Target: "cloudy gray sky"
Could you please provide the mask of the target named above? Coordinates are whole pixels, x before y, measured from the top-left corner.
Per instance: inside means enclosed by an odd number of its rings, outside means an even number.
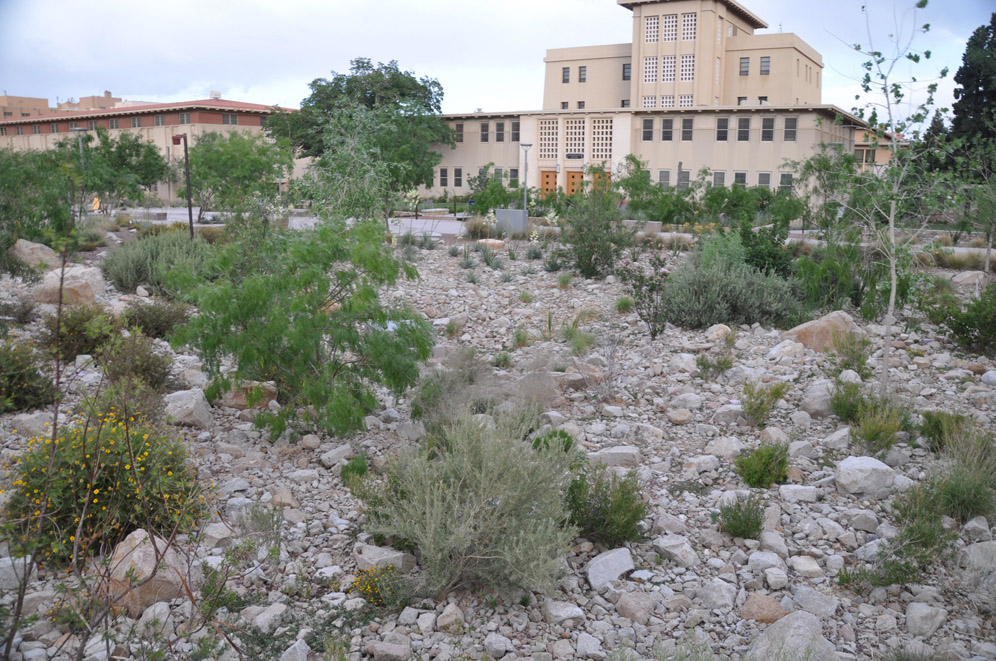
[[[630,42],[632,14],[613,0],[307,0],[171,0],[167,3],[124,0],[0,0],[0,88],[13,95],[48,97],[50,102],[111,91],[116,96],[134,100],[175,101],[206,98],[211,90],[219,90],[224,98],[296,108],[309,92],[307,83],[332,71],[346,72],[352,58],[365,57],[375,62],[397,60],[402,68],[439,79],[445,91],[444,113],[540,109],[546,48]],[[861,60],[849,45],[869,41],[861,5],[869,6],[876,48],[886,50],[889,34],[908,33],[913,23],[905,11],[915,0],[741,0],[744,5],[771,25],[769,32],[794,32],[824,55],[824,99],[849,111],[854,105]],[[988,21],[996,6],[993,0],[934,0],[918,14],[916,23],[931,23],[931,32],[915,37],[914,46],[933,51],[931,62],[917,69],[920,80],[933,78],[944,65],[952,68],[948,79],[940,83],[939,105],[951,106],[954,75],[971,32]]]

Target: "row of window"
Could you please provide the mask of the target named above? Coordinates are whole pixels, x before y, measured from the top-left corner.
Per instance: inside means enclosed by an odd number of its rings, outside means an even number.
[[[676,78],[676,55],[667,55],[660,58],[660,80],[664,83],[674,83]],[[680,55],[680,82],[694,82],[695,60],[695,54]],[[656,83],[658,79],[658,56],[645,56],[643,83]]]
[[[679,189],[687,189],[690,185],[691,170],[683,169],[678,171],[676,186]],[[781,172],[779,176],[778,188],[783,189],[791,189],[795,178],[792,172]],[[657,184],[665,188],[671,187],[671,170],[661,169],[657,171]],[[760,187],[772,187],[771,172],[757,172],[756,185]],[[748,173],[744,171],[733,172],[733,185],[739,185],[744,186],[748,185]],[[726,171],[713,171],[713,186],[726,186]],[[646,171],[649,176],[650,171]]]
[[[736,117],[736,126],[732,129],[729,117],[717,117],[716,121],[715,138],[717,142],[729,142],[731,132],[735,132],[736,142],[750,142],[752,117]],[[774,142],[776,117],[761,117],[760,140],[763,142]],[[783,124],[783,141],[795,142],[797,138],[798,117],[785,117]],[[660,141],[674,141],[675,118],[661,118],[659,130]],[[642,123],[642,141],[651,142],[655,140],[657,122],[656,118],[643,118]],[[694,132],[694,118],[680,118],[680,141],[692,141]]]
[[[450,186],[450,172],[448,167],[441,167],[438,171],[438,186],[442,188],[446,188]],[[460,189],[463,185],[463,169],[460,167],[454,167],[452,173],[452,186]],[[507,173],[509,183],[518,182],[519,174],[518,168],[508,168]],[[504,168],[494,168],[492,175],[497,181],[502,181],[506,174]],[[483,175],[485,168],[480,168],[478,175]]]
[[[678,107],[693,107],[694,103],[694,95],[680,95],[677,97],[678,103]],[[675,108],[675,95],[664,95],[660,97],[660,108]],[[643,96],[641,106],[644,108],[657,108],[658,97],[654,96]],[[628,107],[628,103],[623,107]]]
[[[501,143],[506,141],[506,121],[495,122],[493,137],[495,143]],[[481,122],[479,127],[480,133],[480,142],[485,143],[490,142],[492,133],[490,122]],[[520,121],[510,121],[510,129],[509,142],[520,142]],[[460,122],[454,124],[455,141],[459,143],[463,142],[464,138],[464,123]]]
[[[748,76],[750,72],[750,57],[741,57],[739,62],[740,66],[739,73],[740,76]],[[760,75],[767,76],[765,75],[770,75],[770,56],[760,56]]]
[[[234,113],[222,113],[222,125],[238,125],[238,115]],[[152,117],[152,125],[157,127],[166,125],[166,115],[159,114]],[[120,124],[121,118],[108,118],[107,129],[117,129],[122,128]],[[178,123],[182,125],[191,124],[191,113],[179,113]],[[143,124],[141,115],[129,118],[131,128],[141,128]],[[88,130],[96,130],[98,126],[98,120],[86,120],[85,125]],[[69,131],[82,128],[83,122],[75,121],[69,121]],[[59,125],[56,121],[49,124],[49,133],[60,133]],[[31,124],[32,134],[42,134],[41,124]],[[24,135],[24,125],[14,126],[15,135]],[[8,127],[0,127],[0,135],[8,135]]]
[[[584,83],[587,81],[587,67],[583,65],[578,67],[578,83]],[[562,67],[562,83],[566,84],[570,82],[570,67]]]
[[[669,14],[661,16],[645,16],[644,30],[646,43],[673,42],[677,40],[678,14]],[[682,41],[691,41],[696,38],[697,20],[697,13],[686,13],[681,15],[682,21]]]

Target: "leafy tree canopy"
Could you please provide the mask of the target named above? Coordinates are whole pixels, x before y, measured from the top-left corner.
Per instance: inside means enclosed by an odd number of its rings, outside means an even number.
[[[952,136],[970,138],[979,137],[996,138],[996,13],[993,13],[989,24],[978,27],[968,41],[963,58],[963,63],[955,75],[954,79],[958,86],[953,92],[956,100],[953,105],[954,115],[952,126]]]

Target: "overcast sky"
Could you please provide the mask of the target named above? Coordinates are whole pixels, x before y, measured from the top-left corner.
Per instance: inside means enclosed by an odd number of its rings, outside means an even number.
[[[397,59],[401,68],[439,79],[445,91],[444,112],[536,110],[542,106],[545,49],[631,41],[632,13],[612,0],[243,0],[171,0],[166,3],[125,0],[0,0],[0,89],[11,95],[46,97],[51,101],[110,92],[130,100],[179,101],[206,98],[213,89],[230,99],[296,108],[309,93],[308,83],[333,71],[347,72],[352,58],[365,57],[379,63]],[[876,48],[883,51],[898,22],[907,36],[913,23],[905,11],[915,0],[742,0],[742,4],[771,25],[767,32],[795,32],[824,57],[823,101],[848,110],[854,108],[862,59],[849,45],[869,41],[861,5],[870,7]],[[947,80],[940,83],[939,106],[952,105],[953,76],[960,64],[967,38],[979,26],[989,22],[994,0],[934,0],[917,14],[917,24],[931,23],[931,32],[915,37],[914,46],[933,51],[931,61],[916,70],[919,79],[933,78],[944,65],[952,69]]]

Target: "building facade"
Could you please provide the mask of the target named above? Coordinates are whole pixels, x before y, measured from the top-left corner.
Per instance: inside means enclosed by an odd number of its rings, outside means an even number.
[[[198,137],[206,132],[230,132],[261,133],[267,116],[275,109],[269,106],[213,98],[204,100],[162,104],[146,104],[111,108],[74,111],[54,111],[45,115],[0,119],[0,149],[27,150],[44,150],[53,148],[61,141],[81,130],[94,131],[99,127],[107,130],[112,136],[124,131],[138,133],[143,139],[156,145],[170,164],[184,161],[183,145],[173,145],[173,135],[187,134],[189,146],[195,144]],[[175,199],[179,184],[167,181],[157,185],[152,192],[168,202]]]
[[[518,181],[528,159],[528,186],[547,192],[562,188],[569,194],[578,190],[592,165],[602,166],[611,174],[621,173],[626,156],[633,154],[645,163],[655,181],[667,186],[685,186],[705,168],[715,185],[790,186],[794,175],[788,163],[809,157],[820,143],[841,143],[846,150],[854,151],[856,131],[869,128],[859,119],[835,107],[821,104],[822,56],[794,34],[755,34],[768,25],[735,0],[617,0],[633,17],[632,43],[547,50],[543,110],[511,113],[478,113],[444,116],[456,133],[456,148],[439,147],[443,157],[428,195],[469,193],[468,179],[490,163],[506,179]]]

